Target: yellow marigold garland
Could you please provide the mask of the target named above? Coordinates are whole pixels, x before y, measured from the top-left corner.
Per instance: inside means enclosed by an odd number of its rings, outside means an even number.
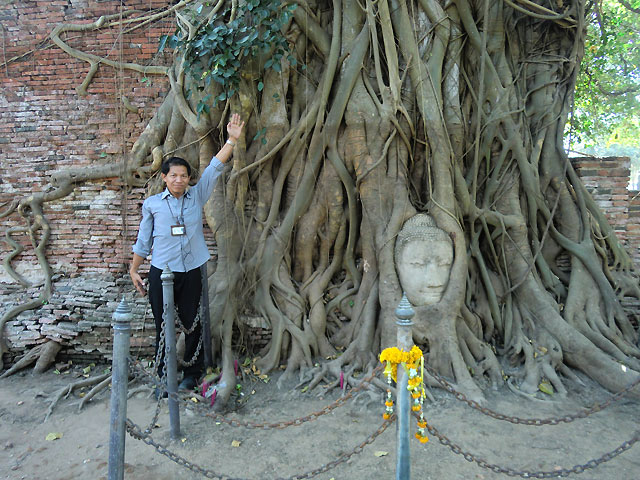
[[[400,363],[407,373],[409,378],[407,387],[413,400],[412,407],[412,411],[419,412],[420,418],[418,422],[418,430],[415,436],[421,443],[425,443],[429,440],[426,434],[426,421],[423,414],[422,407],[426,394],[423,380],[424,364],[423,354],[420,348],[414,345],[408,353],[395,347],[385,348],[380,355],[380,362],[386,365],[384,371],[389,387],[387,390],[387,398],[385,402],[385,411],[383,415],[383,419],[389,419],[393,413],[393,402],[391,392],[391,381],[397,381],[397,368]]]

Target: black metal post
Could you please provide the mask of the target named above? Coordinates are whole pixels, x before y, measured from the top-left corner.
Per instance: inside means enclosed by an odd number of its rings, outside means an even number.
[[[411,408],[411,400],[408,390],[408,375],[404,368],[399,366],[397,372],[397,400],[396,398],[398,423],[397,428],[397,457],[396,480],[410,480],[410,429],[409,420]],[[413,344],[412,333],[412,319],[415,313],[404,293],[403,296],[395,312],[397,319],[397,348],[406,352],[410,351]]]
[[[128,363],[132,314],[131,310],[124,297],[112,315],[114,332],[112,362],[111,398],[109,455],[108,462],[108,480],[122,480],[124,476],[125,442],[125,427],[127,404],[128,370]]]
[[[165,334],[165,364],[167,375],[167,380],[168,402],[170,422],[170,434],[172,439],[177,439],[180,435],[180,423],[177,393],[178,392],[177,371],[176,335],[175,320],[174,297],[173,283],[174,275],[166,265],[161,275],[163,294],[163,318]]]

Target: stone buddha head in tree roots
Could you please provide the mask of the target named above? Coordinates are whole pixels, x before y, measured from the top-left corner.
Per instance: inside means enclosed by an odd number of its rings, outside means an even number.
[[[417,214],[405,222],[397,238],[395,248],[395,257],[396,267],[401,285],[409,301],[415,306],[429,305],[439,302],[447,286],[454,255],[452,240],[446,232],[438,227],[431,216],[424,214]]]

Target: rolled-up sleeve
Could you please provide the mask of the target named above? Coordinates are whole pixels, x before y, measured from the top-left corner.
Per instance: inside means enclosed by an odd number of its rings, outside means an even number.
[[[142,210],[142,219],[140,223],[137,239],[132,249],[134,253],[144,258],[146,258],[151,252],[153,241],[153,226],[154,220],[148,204],[148,199],[143,203]]]

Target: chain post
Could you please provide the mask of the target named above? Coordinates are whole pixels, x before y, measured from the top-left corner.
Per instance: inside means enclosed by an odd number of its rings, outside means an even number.
[[[398,418],[397,431],[397,457],[396,480],[410,480],[410,429],[409,420],[411,408],[411,401],[408,390],[408,374],[404,368],[398,368],[397,379],[397,414]],[[396,323],[397,327],[397,347],[401,350],[409,352],[413,344],[412,333],[412,328],[413,324],[412,319],[415,313],[404,292],[403,296],[395,311],[397,319]]]
[[[177,439],[180,435],[180,424],[178,398],[177,367],[176,336],[173,281],[175,276],[166,265],[161,275],[163,292],[164,326],[166,338],[165,339],[165,364],[167,375],[167,380],[168,402],[170,422],[170,434],[172,439]]]
[[[125,428],[127,404],[128,369],[128,359],[129,355],[132,311],[124,297],[112,315],[114,335],[113,343],[112,364],[110,427],[110,436],[108,466],[108,480],[122,480],[124,476],[125,436]]]

